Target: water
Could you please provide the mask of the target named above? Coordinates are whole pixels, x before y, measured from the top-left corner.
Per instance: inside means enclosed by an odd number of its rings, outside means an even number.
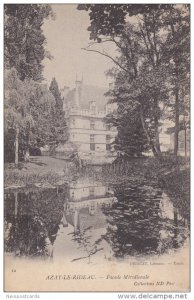
[[[114,260],[126,260],[131,257],[140,258],[159,256],[174,252],[184,247],[188,240],[189,233],[188,220],[160,188],[147,185],[131,183],[111,185],[85,178],[80,178],[68,185],[54,188],[27,190],[17,190],[5,192],[5,253],[18,257],[56,261],[71,262],[75,264],[79,261],[85,261],[89,263],[95,263]]]

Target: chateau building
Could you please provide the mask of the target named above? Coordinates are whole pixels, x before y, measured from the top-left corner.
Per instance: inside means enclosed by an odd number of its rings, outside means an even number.
[[[75,88],[70,90],[68,87],[64,87],[61,91],[64,101],[63,106],[67,116],[69,132],[69,140],[78,150],[79,157],[87,159],[92,159],[93,163],[98,158],[102,161],[111,162],[115,155],[112,143],[113,143],[117,133],[116,128],[108,126],[105,122],[105,117],[116,109],[116,105],[107,103],[107,99],[105,96],[107,89],[100,87],[84,85],[82,80],[75,80]],[[174,123],[166,118],[161,120],[160,134],[161,152],[173,152],[174,144],[174,133],[169,132],[169,128],[173,128]],[[186,152],[189,157],[189,129],[186,135],[185,130],[181,130],[179,134],[179,148],[178,155],[185,155]],[[179,117],[182,121],[182,116]]]
[[[103,213],[101,209],[103,207],[107,207],[112,206],[113,203],[117,201],[116,197],[114,196],[114,192],[108,187],[99,182],[91,181],[93,182],[85,182],[80,179],[75,183],[71,183],[69,189],[69,195],[68,199],[65,204],[64,208],[63,219],[62,218],[63,225],[68,226],[68,223],[74,226],[75,232],[79,227],[79,230],[90,227],[97,229],[98,228],[106,227],[106,217]]]
[[[108,104],[105,95],[106,89],[93,86],[88,86],[83,84],[82,80],[76,80],[74,89],[70,90],[66,87],[62,90],[62,94],[64,99],[64,109],[67,113],[68,117],[69,141],[73,143],[77,146],[78,152],[80,157],[86,158],[99,157],[113,157],[113,148],[111,144],[114,140],[116,135],[116,129],[111,127],[105,123],[104,119],[108,113],[111,113],[115,108],[113,104]]]

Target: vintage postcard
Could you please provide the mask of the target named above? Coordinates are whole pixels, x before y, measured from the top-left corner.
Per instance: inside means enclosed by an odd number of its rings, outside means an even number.
[[[125,292],[190,292],[190,4],[163,4],[24,4],[4,4],[4,173],[4,291],[9,292],[98,292]]]

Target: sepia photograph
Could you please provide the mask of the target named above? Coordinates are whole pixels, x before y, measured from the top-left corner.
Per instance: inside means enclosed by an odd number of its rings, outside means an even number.
[[[186,293],[190,292],[190,139],[190,4],[180,3],[131,4],[127,3],[84,4],[6,3],[4,7],[4,226],[4,292],[169,292]]]

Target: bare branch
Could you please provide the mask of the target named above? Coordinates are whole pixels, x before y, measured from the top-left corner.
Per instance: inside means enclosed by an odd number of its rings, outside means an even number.
[[[122,48],[121,44],[117,41],[116,40],[114,36],[112,36],[108,38],[101,38],[101,41],[99,42],[90,42],[86,48],[89,48],[90,46],[97,45],[104,43],[109,42],[115,43],[118,47],[118,48],[122,49]]]
[[[101,54],[101,55],[106,57],[113,61],[117,66],[127,73],[129,73],[129,71],[125,68],[116,60],[105,52],[103,50],[103,52],[96,50],[92,49],[88,49],[88,47],[86,48],[81,48],[81,49],[89,52],[93,52],[96,53]]]
[[[103,40],[102,38],[100,42],[90,42],[86,48],[91,47],[89,46],[97,45],[108,42],[115,42],[111,39],[105,39]]]

